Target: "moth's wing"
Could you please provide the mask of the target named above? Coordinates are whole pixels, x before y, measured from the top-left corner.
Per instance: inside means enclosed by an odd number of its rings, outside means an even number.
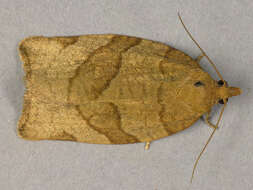
[[[92,104],[86,103],[97,98],[102,92],[117,73],[121,63],[121,54],[139,43],[141,39],[132,37],[115,35],[86,35],[88,36],[64,37],[55,37],[51,38],[41,37],[33,37],[23,40],[19,46],[20,57],[24,63],[26,89],[24,100],[24,106],[22,116],[20,117],[18,131],[19,135],[27,139],[50,139],[73,140],[84,142],[107,144],[110,143],[115,143],[116,136],[109,138],[102,134],[100,130],[93,127],[93,121],[97,112],[104,110],[103,114],[109,115],[105,112],[105,108],[115,110],[109,103],[98,103]],[[128,135],[121,131],[118,122],[115,118],[119,117],[115,111],[111,111],[111,119],[108,117],[108,126],[99,126],[104,129],[109,126],[119,137]],[[93,119],[85,120],[86,112],[92,112]],[[131,142],[137,142],[131,135],[126,139]],[[82,114],[82,110],[87,111]],[[105,134],[106,130],[102,130]]]
[[[182,130],[192,125],[201,115],[199,112],[193,109],[183,102],[178,102],[177,95],[177,90],[186,82],[187,76],[191,77],[190,73],[195,70],[198,71],[199,66],[192,58],[178,50],[160,43],[147,40],[143,40],[137,45],[122,54],[122,63],[119,72],[109,84],[97,101],[102,102],[110,102],[117,108],[120,118],[120,127],[125,133],[135,137],[136,142],[144,142],[156,140],[165,137]],[[132,143],[122,137],[116,144]],[[100,114],[101,120],[108,117],[104,114]]]
[[[120,75],[113,81],[108,89],[104,94],[105,98],[107,94],[111,94],[110,90],[115,88],[121,84],[121,90],[117,91],[113,90],[115,93],[111,97],[107,96],[109,102],[114,98],[114,103],[118,108],[121,118],[121,128],[128,134],[130,134],[141,142],[153,141],[173,134],[189,127],[200,118],[203,113],[202,110],[195,109],[189,101],[191,100],[186,96],[194,96],[191,93],[186,91],[185,98],[181,96],[181,90],[183,90],[190,85],[194,88],[193,84],[190,79],[189,72],[193,71],[183,64],[179,63],[175,63],[171,64],[167,62],[170,66],[171,72],[164,71],[163,75],[170,74],[164,77],[158,77],[155,71],[155,77],[150,74],[146,74],[140,73],[135,76],[131,75],[130,76]],[[122,98],[119,99],[120,91],[122,92]],[[128,100],[131,96],[132,93],[132,98]],[[127,96],[123,95],[127,94]]]
[[[110,143],[116,143],[116,139],[121,139],[121,136],[126,136],[127,142],[136,142],[136,139],[121,130],[117,118],[120,118],[110,103],[89,103],[95,100],[109,84],[110,80],[114,78],[120,67],[122,53],[139,43],[141,39],[132,37],[115,35],[87,35],[89,36],[65,37],[55,37],[51,38],[39,37],[34,37],[26,39],[20,43],[19,50],[21,59],[24,63],[24,68],[26,72],[25,80],[27,89],[25,95],[23,112],[19,122],[18,132],[21,137],[28,139],[49,139],[74,140],[83,142],[107,144]],[[106,114],[109,122],[108,125],[102,125],[97,128],[93,126],[93,122],[94,118],[103,118],[95,116],[100,110],[104,110],[100,115]],[[93,119],[85,120],[86,116],[86,112],[92,112]],[[108,132],[107,126],[110,129],[109,138],[101,132]],[[108,109],[111,110],[111,119],[107,114]],[[112,133],[117,135],[115,137],[110,135]],[[101,119],[95,119],[95,123]],[[103,124],[107,123],[104,120]]]
[[[135,105],[118,105],[111,103],[103,103],[89,104],[80,106],[66,105],[58,105],[48,104],[31,100],[32,101],[27,101],[23,111],[23,115],[19,121],[18,134],[23,138],[31,140],[70,140],[74,141],[98,144],[124,144],[151,141],[166,137],[175,133],[183,130],[191,126],[195,121],[199,119],[200,115],[185,109],[184,105],[181,105],[177,103],[161,104],[159,111],[152,106],[143,104]]]
[[[69,85],[70,81],[76,74],[77,70],[90,56],[94,51],[111,42],[113,35],[99,36],[101,35],[90,35],[88,36],[62,37],[31,37],[22,41],[19,46],[19,52],[21,59],[24,63],[24,69],[26,73],[25,79],[27,91],[26,92],[26,96],[32,96],[42,101],[51,102],[62,104],[68,103],[67,101],[69,93]],[[88,77],[84,80],[88,82]]]
[[[20,118],[17,131],[19,136],[25,139],[32,140],[67,140],[98,144],[123,144],[140,142],[136,137],[124,131],[121,127],[120,113],[118,111],[116,106],[111,103],[98,103],[82,105],[68,105],[50,104],[30,98],[25,100],[22,116]]]
[[[123,58],[128,52],[135,51],[135,54],[148,59],[151,57],[156,58],[162,57],[176,63],[192,64],[196,64],[189,56],[180,51],[161,43],[139,38],[117,35],[87,35],[85,36],[63,37],[31,37],[22,41],[19,46],[19,51],[21,59],[24,63],[24,69],[26,73],[25,81],[27,90],[26,95],[32,94],[43,101],[52,102],[56,102],[60,104],[68,103],[79,104],[98,98],[117,75],[121,67]],[[80,81],[86,81],[82,84]],[[145,64],[144,67],[149,65]]]
[[[162,69],[163,61],[175,64],[194,65],[194,61],[188,56],[180,51],[160,43],[133,37],[114,35],[91,35],[87,36],[60,38],[52,38],[34,37],[23,41],[20,45],[20,54],[26,73],[26,92],[23,113],[19,122],[19,135],[27,139],[48,139],[71,140],[83,142],[105,144],[120,144],[150,141],[164,137],[187,127],[197,119],[196,113],[194,118],[189,114],[181,121],[179,116],[183,114],[181,109],[178,110],[179,115],[175,117],[175,105],[170,103],[161,103],[155,94],[159,92],[161,97],[168,96],[162,90],[163,86],[159,77],[167,71]],[[127,97],[125,102],[120,99],[114,98],[115,90],[124,84],[117,78],[142,74],[140,62],[144,57],[143,68],[145,77],[136,84],[133,79],[127,87],[131,87],[127,91],[136,90],[137,99]],[[149,88],[150,95],[144,100],[138,90],[148,83],[147,78],[151,81]],[[131,69],[122,69],[132,64],[136,66]],[[155,59],[157,64],[153,64]],[[128,57],[129,53],[133,56]]]

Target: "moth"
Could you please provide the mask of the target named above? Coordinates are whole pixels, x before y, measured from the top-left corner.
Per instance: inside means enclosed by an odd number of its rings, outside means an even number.
[[[223,111],[229,97],[241,94],[241,89],[234,87],[229,87],[211,60],[199,46],[188,31],[179,16],[183,25],[190,36],[200,49],[203,54],[195,60],[183,52],[163,43],[130,36],[110,34],[76,36],[70,37],[30,37],[22,41],[19,46],[19,55],[24,64],[26,89],[22,114],[18,123],[18,135],[24,139],[33,140],[67,140],[98,144],[124,144],[145,142],[147,149],[151,141],[163,138],[188,128],[202,116],[206,115],[205,120],[208,125],[215,129],[208,141],[209,142],[217,128],[218,124],[212,124],[209,120],[209,114],[213,106],[218,103],[224,104]],[[199,62],[204,55],[209,60],[220,77],[219,82],[214,79],[200,67]],[[194,170],[200,157],[200,155],[194,166]]]

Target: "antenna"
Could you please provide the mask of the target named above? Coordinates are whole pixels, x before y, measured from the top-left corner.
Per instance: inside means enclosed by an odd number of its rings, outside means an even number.
[[[202,150],[198,156],[195,162],[192,173],[191,179],[191,183],[192,183],[195,171],[198,163],[200,159],[200,158],[204,152],[207,146],[211,140],[214,134],[217,129],[222,116],[226,105],[227,103],[226,101],[224,105],[225,106],[223,106],[221,111],[217,122],[215,126],[215,128],[211,134]]]
[[[225,101],[225,103],[222,109],[217,122],[215,126],[215,128],[211,134],[202,150],[198,156],[194,164],[194,165],[191,178],[191,184],[192,182],[197,165],[200,159],[200,158],[204,152],[207,146],[211,140],[218,127],[220,121],[224,111],[225,107],[227,103],[227,101]],[[202,53],[208,60],[216,72],[220,79],[224,81],[223,77],[222,76],[216,67],[214,63],[207,55],[197,42],[193,37],[189,31],[186,27],[181,17],[179,12],[178,11],[178,16],[185,30],[194,43],[195,43]]]
[[[185,24],[184,24],[179,12],[178,11],[178,16],[180,20],[180,21],[182,24],[185,30],[194,43],[195,43],[202,53],[208,60],[211,64],[213,68],[214,68],[220,79],[224,81],[223,77],[222,76],[216,67],[213,61],[211,60],[200,46],[193,37],[189,31],[186,27]]]

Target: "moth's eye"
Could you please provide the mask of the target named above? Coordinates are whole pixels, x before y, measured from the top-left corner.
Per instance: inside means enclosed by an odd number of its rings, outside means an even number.
[[[200,81],[198,81],[193,85],[197,87],[202,86],[205,84]]]
[[[220,99],[219,102],[219,104],[224,104],[224,103],[223,99]]]
[[[220,99],[219,102],[219,104],[224,104],[225,103],[223,99]],[[228,102],[228,98],[226,98],[226,102]]]
[[[224,85],[224,81],[222,80],[220,80],[217,82],[219,86],[223,86]]]

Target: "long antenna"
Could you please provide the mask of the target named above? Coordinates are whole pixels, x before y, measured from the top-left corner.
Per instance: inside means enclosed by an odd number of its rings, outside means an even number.
[[[185,30],[194,43],[196,44],[204,56],[206,57],[213,67],[218,75],[220,79],[224,81],[223,77],[222,76],[216,67],[213,61],[211,60],[200,46],[193,37],[189,31],[186,27],[185,24],[184,24],[182,19],[178,11],[178,16]]]
[[[205,145],[200,153],[197,158],[194,165],[191,178],[191,183],[192,183],[195,171],[198,163],[200,159],[200,158],[204,152],[207,146],[211,140],[214,134],[218,127],[220,121],[222,117],[225,107],[227,103],[226,101],[221,111],[217,122],[213,131],[207,141]]]

